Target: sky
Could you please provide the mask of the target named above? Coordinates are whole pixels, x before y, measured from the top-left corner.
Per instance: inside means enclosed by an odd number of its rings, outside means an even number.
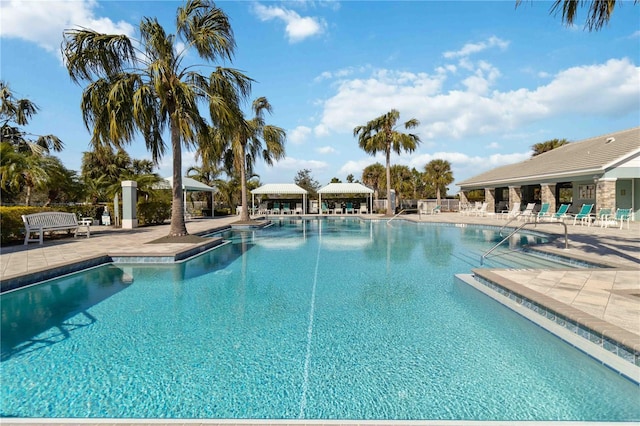
[[[259,160],[255,167],[261,183],[292,183],[299,170],[307,169],[322,186],[336,177],[344,182],[350,173],[359,181],[366,165],[385,162],[383,154],[372,156],[360,149],[352,129],[395,109],[400,112],[399,131],[405,131],[401,124],[415,117],[421,125],[409,131],[418,135],[422,143],[413,153],[392,154],[391,162],[422,170],[433,158],[450,161],[456,183],[501,165],[529,159],[532,145],[555,138],[575,141],[640,126],[640,6],[629,0],[617,2],[611,22],[599,32],[584,30],[584,11],[572,27],[562,24],[560,16],[550,15],[551,1],[525,1],[516,9],[516,1],[222,1],[214,3],[229,16],[237,46],[233,60],[211,64],[237,68],[255,80],[250,100],[265,95],[274,108],[266,122],[287,130],[286,157],[269,167]],[[83,87],[72,82],[60,56],[63,30],[80,27],[135,37],[142,17],[156,17],[168,32],[175,33],[175,14],[182,1],[102,1],[94,0],[0,1],[0,78],[8,84],[17,98],[28,98],[41,108],[26,130],[36,135],[55,134],[65,143],[65,150],[56,154],[69,169],[80,171],[82,153],[90,150],[90,132],[83,123],[80,106]],[[126,148],[132,158],[150,158],[141,136]],[[160,176],[171,176],[170,150],[158,166]],[[195,164],[193,152],[183,152],[183,171]],[[193,52],[186,58],[194,64],[204,63]],[[448,193],[458,191],[454,183]]]

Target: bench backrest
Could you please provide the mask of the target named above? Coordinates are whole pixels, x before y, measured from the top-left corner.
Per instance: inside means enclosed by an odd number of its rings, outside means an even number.
[[[50,227],[63,226],[70,226],[78,224],[76,215],[72,213],[60,212],[43,212],[26,215],[22,215],[23,222],[27,225],[34,226]]]

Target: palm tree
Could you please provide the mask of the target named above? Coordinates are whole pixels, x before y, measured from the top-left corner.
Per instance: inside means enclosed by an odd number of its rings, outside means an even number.
[[[531,157],[534,157],[548,151],[550,151],[561,146],[568,144],[570,142],[566,139],[554,139],[543,142],[534,144],[532,147],[533,152]]]
[[[241,186],[241,198],[240,202],[242,209],[240,221],[250,221],[247,197],[247,176],[253,175],[253,167],[259,156],[269,165],[273,165],[274,160],[284,159],[285,153],[284,145],[286,138],[286,132],[280,127],[265,124],[264,113],[273,111],[271,105],[265,97],[259,97],[253,101],[252,106],[254,117],[249,120],[245,119],[244,115],[238,108],[236,118],[228,127],[212,130],[220,135],[216,138],[227,141],[225,155],[228,165],[232,165],[233,169],[238,173]]]
[[[59,138],[53,135],[33,135],[22,131],[18,126],[24,126],[28,124],[30,120],[38,111],[37,105],[27,99],[16,99],[6,82],[0,81],[0,94],[1,104],[0,108],[1,134],[1,141],[14,145],[18,152],[28,152],[37,155],[42,155],[47,154],[51,151],[55,151],[60,152],[63,148],[63,143]],[[35,136],[35,140],[28,138]]]
[[[374,190],[374,196],[376,199],[378,198],[380,189],[386,188],[384,179],[385,177],[385,169],[383,165],[379,163],[375,163],[366,167],[363,171],[362,176],[362,183]]]
[[[425,167],[425,172],[427,181],[431,182],[436,189],[436,195],[437,205],[441,205],[441,196],[442,194],[446,196],[446,187],[454,181],[451,165],[449,161],[440,159],[436,159],[429,162]]]
[[[616,0],[592,0],[588,1],[582,0],[555,0],[550,9],[551,14],[556,15],[562,11],[562,22],[568,25],[572,25],[578,14],[578,9],[586,4],[589,4],[588,14],[585,26],[589,31],[595,30],[597,31],[610,21],[611,17],[616,6]],[[516,0],[516,7],[520,6],[523,0]],[[638,4],[638,0],[634,0],[634,4]],[[623,4],[621,0],[618,4]]]
[[[387,215],[392,215],[391,200],[391,187],[390,160],[391,150],[399,154],[403,151],[413,152],[420,142],[418,135],[399,132],[396,127],[400,114],[397,110],[393,109],[388,113],[368,122],[366,125],[354,128],[353,134],[358,136],[360,148],[371,155],[381,152],[385,152],[386,162]],[[419,121],[414,118],[404,123],[404,129],[410,129],[419,126]]]
[[[187,234],[183,213],[184,207],[182,192],[182,146],[196,146],[209,135],[209,125],[201,115],[199,106],[207,103],[213,125],[228,125],[237,104],[249,94],[252,80],[237,70],[218,66],[206,77],[184,63],[190,48],[194,48],[202,60],[209,63],[219,59],[231,60],[235,47],[234,37],[228,18],[223,11],[207,0],[188,0],[184,6],[177,9],[176,25],[177,35],[167,34],[156,18],[143,18],[139,26],[140,39],[137,43],[125,35],[109,35],[86,29],[65,30],[62,49],[68,71],[73,81],[89,83],[83,92],[81,104],[84,122],[89,130],[93,129],[91,143],[94,147],[112,145],[118,148],[132,141],[138,131],[143,137],[152,159],[156,165],[165,153],[166,147],[162,134],[165,129],[169,129],[173,167],[172,212],[169,236],[181,236]]]

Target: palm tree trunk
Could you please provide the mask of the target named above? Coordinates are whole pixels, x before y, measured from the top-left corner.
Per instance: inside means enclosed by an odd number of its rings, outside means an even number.
[[[26,206],[30,206],[31,196],[32,190],[32,186],[30,185],[26,185],[26,195],[25,204]]]
[[[240,220],[243,221],[250,221],[248,206],[247,197],[246,169],[245,148],[244,144],[241,146],[242,154],[241,152],[242,163],[240,168],[241,190],[241,204],[242,208]]]
[[[386,215],[392,216],[393,214],[391,203],[391,184],[390,161],[390,146],[387,146],[386,153],[386,180],[387,204]]]
[[[171,222],[169,236],[174,237],[188,235],[184,219],[184,206],[182,182],[181,140],[179,133],[178,126],[172,122],[171,125],[171,140],[173,159],[173,175],[172,198],[172,209]]]

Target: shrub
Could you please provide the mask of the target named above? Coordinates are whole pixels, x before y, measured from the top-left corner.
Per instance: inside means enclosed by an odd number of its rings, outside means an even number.
[[[21,216],[45,211],[49,211],[53,210],[49,208],[21,206],[14,207],[0,206],[0,243],[4,245],[11,242],[20,241],[24,240],[24,225]]]
[[[171,217],[171,203],[164,201],[140,201],[137,205],[137,217],[139,226],[158,224],[162,224]]]

